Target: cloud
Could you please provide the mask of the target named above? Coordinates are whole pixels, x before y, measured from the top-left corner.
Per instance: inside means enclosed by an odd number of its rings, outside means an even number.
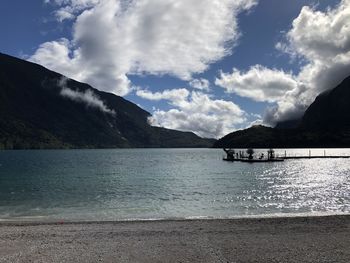
[[[275,102],[281,98],[285,93],[296,88],[297,86],[297,82],[291,73],[287,73],[282,70],[273,69],[273,70],[267,68],[260,65],[256,65],[251,67],[248,71],[244,72],[234,68],[232,73],[225,73],[221,72],[219,78],[216,79],[215,84],[224,88],[229,93],[234,93],[240,96],[250,98],[256,101],[267,102]]]
[[[189,83],[191,87],[192,87],[199,90],[208,91],[210,90],[209,85],[210,87],[210,83],[207,79],[201,78],[199,79],[194,79]]]
[[[213,63],[230,54],[240,35],[237,22],[237,15],[243,11],[249,10],[256,4],[256,0],[190,0],[186,1],[170,0],[137,0],[131,1],[115,0],[93,1],[53,0],[49,2],[59,5],[57,13],[60,21],[75,16],[71,40],[64,39],[43,43],[29,59],[70,77],[90,84],[101,90],[112,92],[119,95],[125,95],[130,91],[132,86],[127,76],[131,74],[150,74],[157,75],[168,74],[184,80],[191,80],[193,74],[204,72]]]
[[[174,104],[179,103],[185,100],[190,94],[190,93],[187,89],[184,88],[180,89],[165,90],[161,92],[156,92],[154,93],[150,91],[140,89],[136,91],[136,95],[142,98],[149,100],[157,101],[162,100],[166,100],[176,103]]]
[[[70,20],[75,19],[78,14],[84,10],[91,8],[99,2],[99,0],[44,0],[45,5],[46,4],[53,4],[60,7],[54,13],[56,18],[59,22],[63,22],[65,20]]]
[[[294,75],[290,73],[283,72],[282,70],[268,69],[262,66],[254,66],[247,72],[241,72],[235,69],[232,74],[227,74],[223,73],[217,82],[217,84],[224,87],[227,91],[234,92],[240,95],[261,101],[275,102],[275,105],[270,106],[266,111],[264,119],[265,123],[272,125],[279,121],[300,118],[318,94],[329,89],[333,88],[345,78],[350,75],[350,0],[342,0],[339,5],[331,9],[329,8],[325,11],[319,11],[314,8],[304,6],[297,18],[293,21],[291,29],[285,35],[285,42],[280,42],[276,44],[277,50],[284,52],[290,55],[292,60],[298,62],[302,65],[299,72]]]
[[[68,98],[76,102],[83,103],[88,107],[96,108],[97,109],[103,112],[114,115],[116,114],[114,110],[109,109],[101,99],[90,89],[88,89],[82,92],[83,91],[76,91],[71,89],[67,87],[67,83],[68,79],[64,77],[63,77],[59,80],[58,84],[61,88],[60,95],[64,97]]]
[[[293,22],[291,30],[286,34],[288,51],[301,59],[306,61],[306,65],[302,67],[300,72],[296,77],[298,84],[296,88],[286,93],[278,103],[272,114],[265,117],[275,120],[285,120],[298,118],[303,114],[305,110],[313,101],[318,94],[326,90],[333,88],[337,85],[346,77],[350,75],[350,0],[343,0],[337,7],[321,12],[309,7],[303,7],[299,15]]]
[[[55,12],[56,18],[61,22],[65,20],[70,20],[75,18],[74,14],[72,14],[71,10],[68,8],[63,8]]]
[[[210,98],[208,95],[198,91],[194,91],[190,92],[186,89],[176,89],[172,90],[166,90],[163,92],[151,93],[153,92],[138,90],[137,95],[146,99],[157,100],[167,100],[174,108],[167,111],[156,109],[150,119],[150,123],[155,126],[161,126],[167,128],[193,132],[200,136],[210,138],[217,138],[222,136],[237,129],[237,125],[243,124],[246,120],[244,111],[240,109],[237,105],[230,101],[218,100]]]
[[[298,17],[293,21],[292,28],[287,34],[290,46],[300,55],[311,61],[326,59],[348,52],[350,48],[349,20],[350,16],[350,0],[343,0],[336,8],[322,12],[316,10],[307,6],[303,7]]]

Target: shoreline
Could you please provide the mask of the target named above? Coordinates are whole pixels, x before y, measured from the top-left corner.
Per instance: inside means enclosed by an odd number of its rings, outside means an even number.
[[[194,219],[150,221],[126,221],[52,222],[0,222],[0,262],[96,262],[100,261],[105,262],[350,262],[350,215],[330,215],[324,216],[253,218],[219,219]]]
[[[58,218],[47,218],[40,220],[40,216],[38,217],[23,217],[23,219],[8,219],[0,218],[0,227],[4,225],[9,225],[7,226],[16,225],[44,225],[67,224],[101,224],[134,223],[161,222],[181,222],[204,221],[230,221],[251,220],[274,219],[310,219],[338,217],[349,217],[350,221],[350,213],[311,213],[308,212],[304,213],[287,213],[269,214],[247,215],[227,217],[218,217],[194,216],[188,217],[150,218],[137,218],[108,220],[86,220]]]

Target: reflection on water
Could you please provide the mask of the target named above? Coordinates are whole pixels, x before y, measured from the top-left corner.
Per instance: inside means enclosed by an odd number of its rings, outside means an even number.
[[[0,151],[0,218],[6,219],[31,218],[85,220],[108,220],[197,217],[212,217],[216,218],[255,215],[309,213],[350,213],[350,159],[314,159],[290,160],[280,163],[231,163],[222,161],[223,151],[214,149],[129,149],[127,150],[79,150],[57,151]],[[343,155],[350,154],[350,149],[326,149],[327,155]],[[309,149],[289,150],[287,154],[309,155]],[[312,155],[324,155],[324,149],[312,150]],[[277,154],[284,155],[284,150],[278,150]]]

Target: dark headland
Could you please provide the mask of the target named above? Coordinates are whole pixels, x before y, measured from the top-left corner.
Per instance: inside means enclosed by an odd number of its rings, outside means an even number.
[[[153,127],[148,123],[149,113],[131,102],[113,94],[100,91],[86,84],[72,80],[36,64],[6,55],[0,53],[0,149],[41,149],[64,148],[111,148],[162,147],[172,148],[181,147],[211,147],[215,140],[201,138],[190,132],[184,132],[157,127]]]

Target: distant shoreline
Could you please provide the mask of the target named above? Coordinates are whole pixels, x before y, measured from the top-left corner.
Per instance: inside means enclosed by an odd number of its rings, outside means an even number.
[[[350,215],[336,215],[334,216],[296,217],[223,219],[175,220],[150,221],[112,222],[29,223],[0,223],[0,262],[26,262],[30,261],[51,262],[99,262],[245,262],[350,262]]]
[[[141,149],[219,149],[221,148],[205,147],[132,147],[126,148],[128,147],[120,148],[91,148],[87,147],[85,148],[29,148],[9,149],[0,149],[0,151],[17,151],[36,150],[114,150]]]
[[[156,150],[165,149],[214,149],[219,150],[224,148],[228,148],[240,150],[246,150],[247,148],[251,148],[259,150],[270,149],[271,147],[145,147],[141,148],[41,148],[43,149],[36,148],[14,149],[0,149],[0,151],[26,151],[55,150],[59,151],[74,150],[147,150],[158,149]],[[325,149],[350,149],[350,145],[349,147],[272,147],[274,150],[278,150],[299,149],[305,149],[309,150],[316,149],[314,150]]]

